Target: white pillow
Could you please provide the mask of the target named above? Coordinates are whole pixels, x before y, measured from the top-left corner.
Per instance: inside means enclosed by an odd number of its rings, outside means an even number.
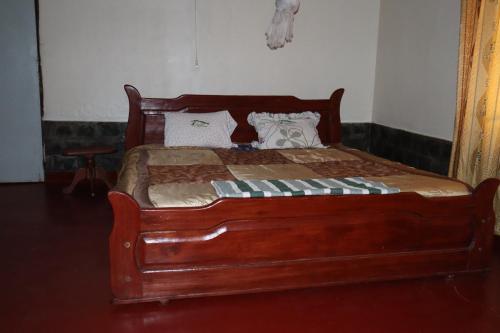
[[[237,126],[237,124],[228,111],[218,111],[220,112],[200,113],[174,112],[166,112],[164,115],[165,119],[164,138],[164,146],[190,146],[220,148],[232,148],[231,136]]]
[[[252,142],[252,146],[262,149],[308,148],[326,148],[321,142],[316,128],[320,120],[320,114],[308,111],[301,113],[290,113],[286,114],[280,113],[257,113],[253,112],[249,114],[247,120],[250,125],[254,126],[258,134],[259,142]]]

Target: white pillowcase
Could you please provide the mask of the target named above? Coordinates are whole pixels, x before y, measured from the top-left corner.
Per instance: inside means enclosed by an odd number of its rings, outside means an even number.
[[[320,114],[308,111],[301,113],[290,113],[286,114],[280,113],[257,113],[253,112],[248,115],[247,120],[250,125],[254,126],[258,134],[259,142],[252,142],[252,146],[262,149],[308,148],[326,148],[321,142],[316,128],[320,120]]]
[[[176,112],[166,112],[164,115],[165,119],[164,138],[164,146],[190,146],[220,148],[231,148],[233,145],[231,141],[231,136],[237,126],[237,124],[228,111],[218,111],[220,112],[200,113]]]

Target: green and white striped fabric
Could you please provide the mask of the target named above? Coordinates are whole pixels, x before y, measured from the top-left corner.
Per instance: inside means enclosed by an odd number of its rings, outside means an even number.
[[[368,181],[362,177],[352,177],[348,178],[338,178],[278,180],[246,180],[224,181],[212,181],[211,183],[220,198],[254,198],[271,197],[294,196],[325,195],[351,195],[374,194],[384,194],[399,193],[400,189],[387,186],[381,182]]]

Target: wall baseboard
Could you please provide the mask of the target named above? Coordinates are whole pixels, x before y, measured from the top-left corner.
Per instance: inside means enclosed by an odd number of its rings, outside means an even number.
[[[99,155],[96,156],[96,163],[109,171],[117,171],[120,167],[124,149],[124,143],[126,123],[114,122],[88,122],[66,121],[43,121],[43,138],[45,149],[45,168],[46,172],[56,172],[76,170],[82,164],[80,158],[64,156],[63,151],[67,148],[75,148],[94,145],[109,145],[117,148],[117,152],[113,154]]]
[[[451,156],[452,142],[445,140],[431,137],[372,123],[370,133],[370,143],[369,152],[375,155],[391,160],[403,163],[413,167],[437,173],[443,175],[447,175]]]
[[[369,151],[370,143],[371,129],[372,123],[342,123],[342,144],[348,147],[355,148],[364,151]]]

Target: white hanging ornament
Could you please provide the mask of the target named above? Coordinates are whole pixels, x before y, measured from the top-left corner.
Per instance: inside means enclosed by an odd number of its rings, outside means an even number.
[[[300,5],[300,0],[276,0],[276,10],[271,23],[266,33],[267,43],[268,47],[272,50],[284,47],[286,42],[291,42],[293,38],[293,33],[294,15],[298,12]]]

